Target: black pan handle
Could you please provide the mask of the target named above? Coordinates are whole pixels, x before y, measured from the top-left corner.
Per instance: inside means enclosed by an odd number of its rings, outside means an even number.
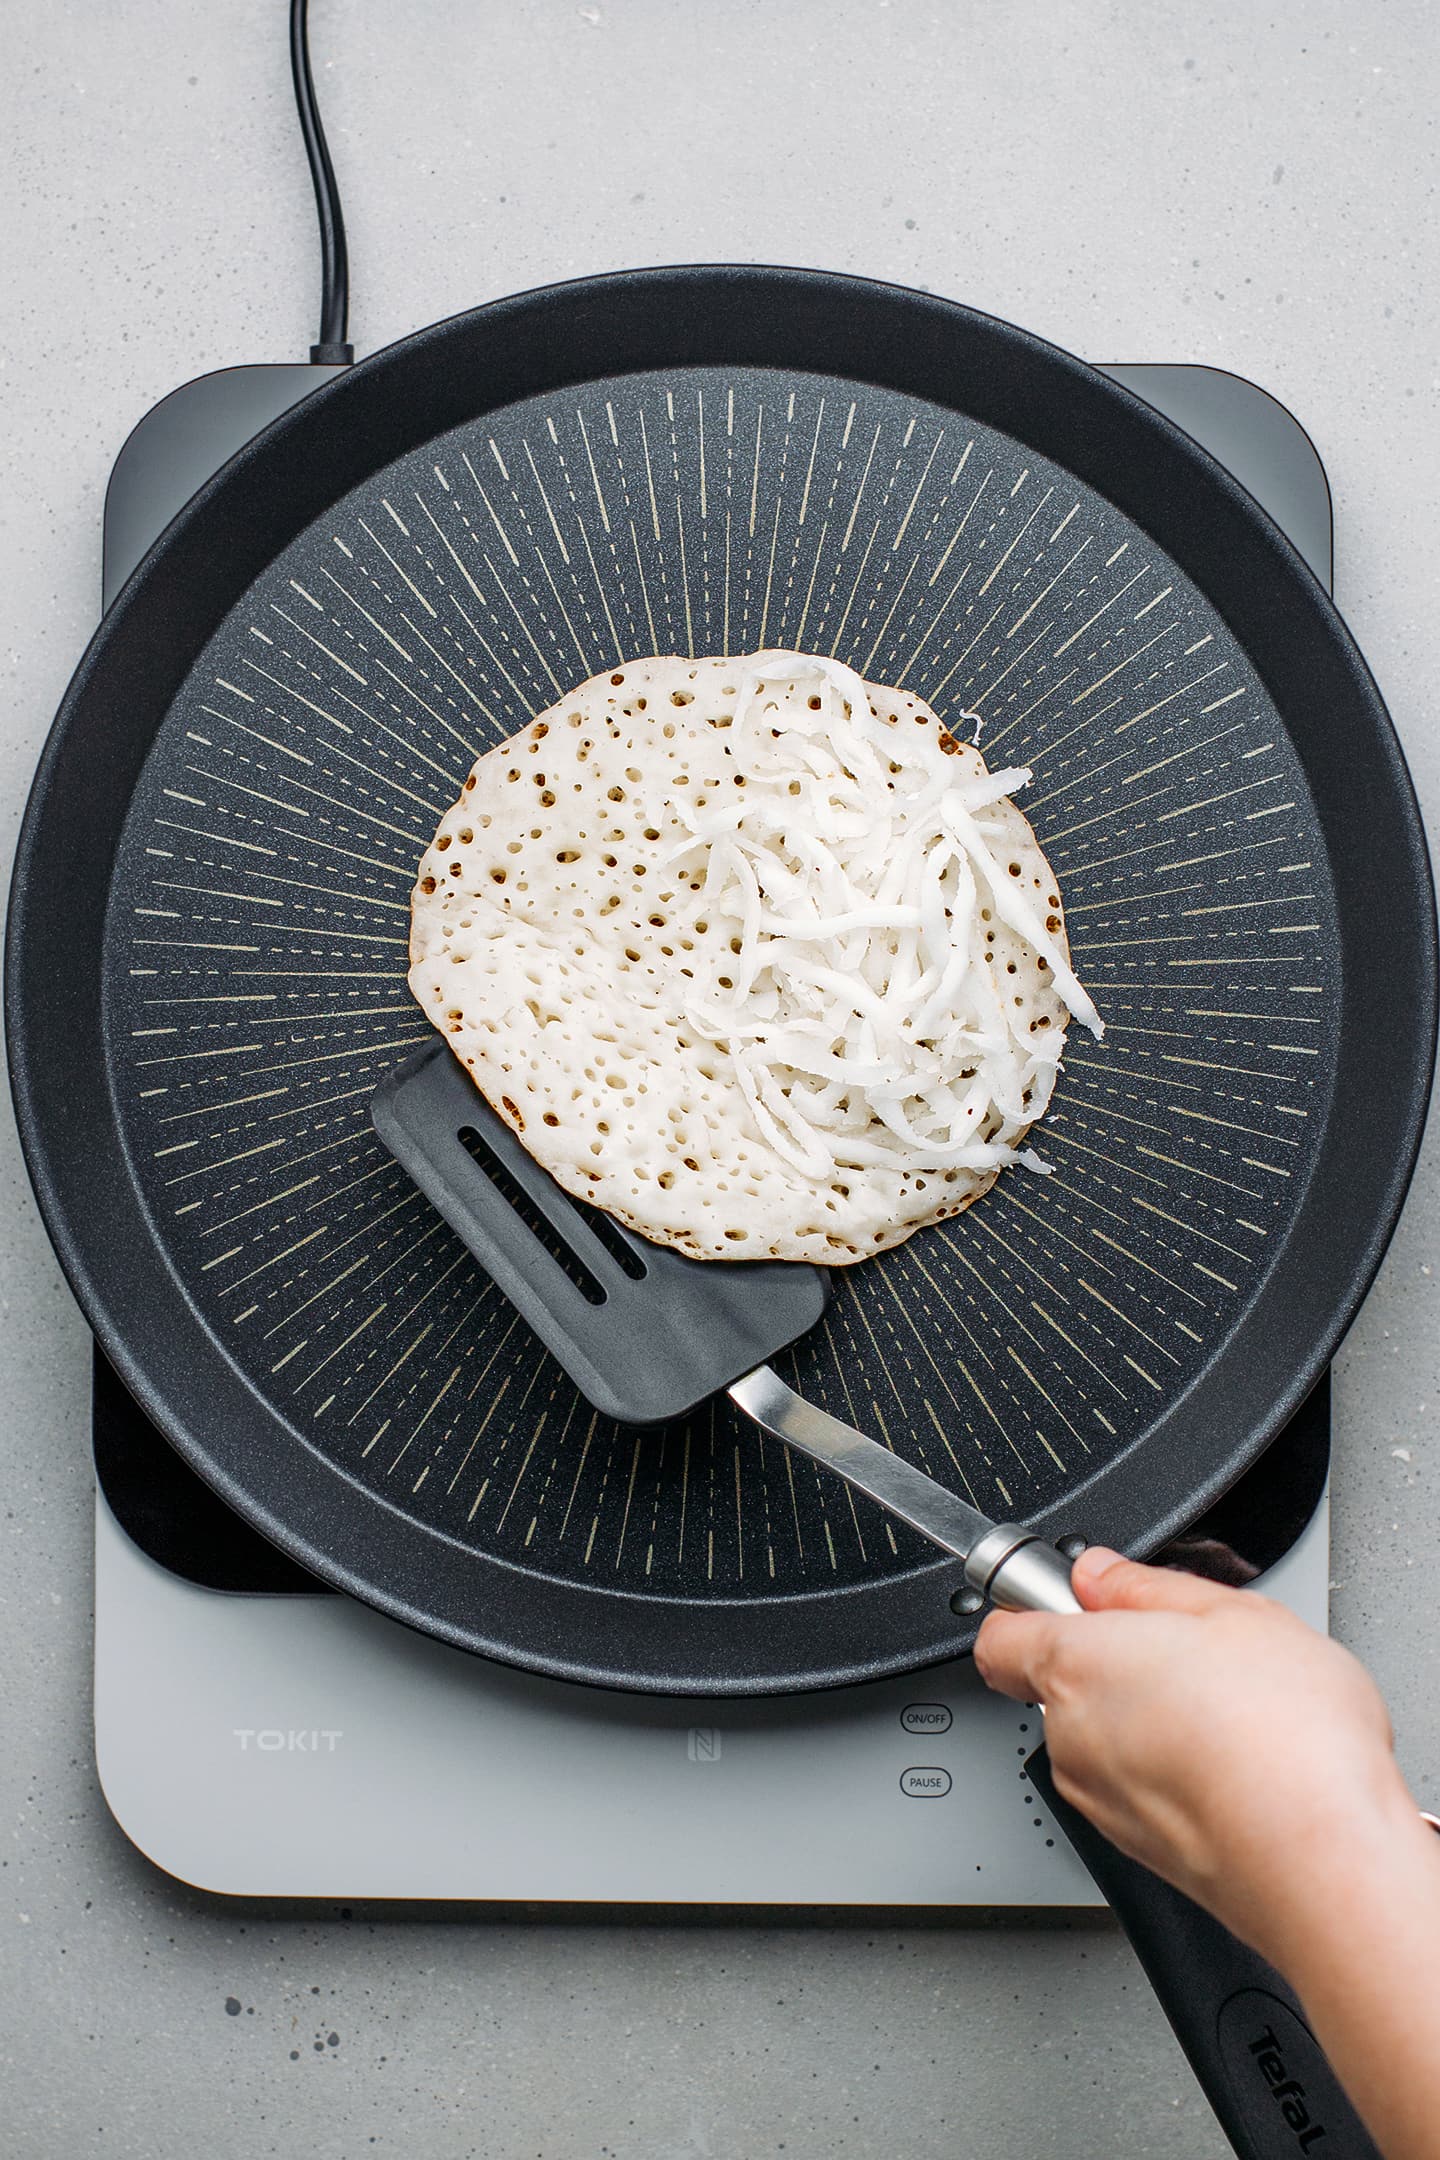
[[[1030,1780],[1111,1905],[1149,1979],[1199,2082],[1239,2160],[1383,2160],[1319,2047],[1293,1989],[1270,1965],[1195,1903],[1119,1851],[1055,1791],[1047,1753],[1042,1746],[1025,1765]]]

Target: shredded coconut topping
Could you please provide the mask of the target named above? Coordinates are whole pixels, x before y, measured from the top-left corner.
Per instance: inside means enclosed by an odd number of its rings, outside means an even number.
[[[1053,1029],[1040,1041],[1024,1033],[1027,1018],[999,996],[974,928],[983,901],[1045,961],[1067,1010],[1099,1036],[1103,1024],[1058,943],[996,853],[983,813],[1031,781],[1029,769],[1010,768],[976,778],[958,775],[934,733],[899,735],[876,717],[863,679],[840,662],[818,656],[767,651],[744,663],[726,751],[746,783],[743,799],[699,814],[678,807],[690,838],[671,852],[678,865],[703,867],[705,900],[740,923],[740,950],[732,961],[713,958],[684,1009],[694,1031],[729,1053],[756,1124],[779,1155],[808,1178],[829,1178],[838,1168],[891,1164],[904,1170],[993,1169],[1018,1158],[1043,1171],[1035,1153],[978,1137],[993,1108],[1015,1123],[1027,1122],[1027,1090],[1040,1077],[1048,1097],[1063,1040]],[[816,693],[799,707],[770,695],[779,685],[813,684]]]
[[[696,1257],[853,1261],[971,1203],[1008,1163],[1047,1169],[1023,1140],[1048,1105],[1070,1020],[1101,1033],[1100,1017],[1071,969],[1056,880],[1012,796],[1032,777],[1023,767],[989,772],[973,742],[958,741],[914,694],[865,684],[853,670],[825,657],[767,651],[747,658],[640,659],[593,678],[479,760],[422,862],[412,905],[411,988],[484,1092],[565,1188]]]

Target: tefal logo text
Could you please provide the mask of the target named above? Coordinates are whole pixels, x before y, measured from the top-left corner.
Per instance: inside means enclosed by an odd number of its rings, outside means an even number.
[[[1327,2135],[1324,2125],[1313,2117],[1306,2103],[1305,2087],[1297,2080],[1288,2075],[1277,2036],[1272,2028],[1268,2028],[1248,2043],[1249,2050],[1267,2084],[1284,2120],[1294,2134],[1298,2151],[1309,2152]]]

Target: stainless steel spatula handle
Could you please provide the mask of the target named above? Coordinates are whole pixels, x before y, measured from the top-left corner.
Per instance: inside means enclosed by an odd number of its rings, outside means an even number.
[[[768,1366],[760,1366],[730,1385],[728,1395],[762,1429],[824,1465],[908,1523],[942,1549],[962,1559],[970,1586],[1004,1609],[1073,1613],[1081,1610],[1070,1584],[1070,1562],[1054,1547],[1017,1525],[998,1525],[893,1452],[798,1395]]]

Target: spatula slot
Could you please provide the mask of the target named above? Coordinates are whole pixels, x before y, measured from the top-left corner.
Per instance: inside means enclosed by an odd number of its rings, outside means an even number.
[[[630,1279],[636,1281],[645,1279],[649,1271],[644,1258],[629,1238],[608,1214],[570,1195],[572,1205],[582,1221],[603,1245]]]
[[[459,1128],[457,1139],[527,1230],[539,1242],[589,1304],[597,1307],[606,1304],[608,1292],[534,1203],[482,1135],[471,1126]],[[626,1250],[616,1251],[607,1238],[602,1240],[629,1274],[636,1274],[635,1257]],[[646,1272],[640,1263],[638,1274]]]
[[[439,1039],[387,1076],[371,1100],[374,1129],[596,1409],[626,1425],[655,1425],[682,1416],[815,1326],[826,1306],[829,1285],[821,1273],[805,1265],[761,1262],[707,1263],[640,1239],[616,1221],[566,1193],[526,1152],[517,1134],[490,1106],[444,1041]]]

